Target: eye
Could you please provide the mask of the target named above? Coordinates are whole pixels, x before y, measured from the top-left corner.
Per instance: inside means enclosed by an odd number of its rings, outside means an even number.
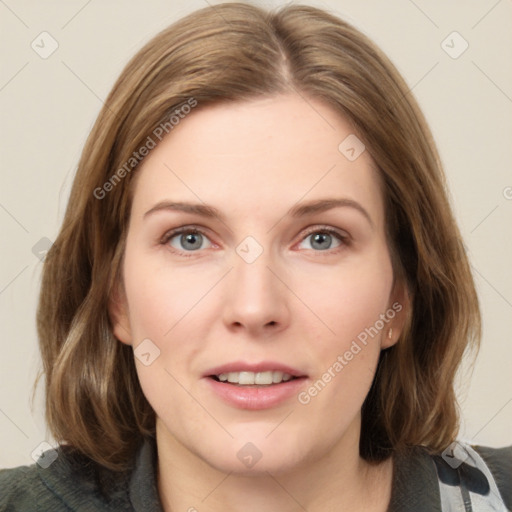
[[[299,244],[299,248],[311,249],[317,251],[325,251],[331,249],[335,249],[343,245],[346,245],[348,236],[342,234],[330,228],[325,228],[319,229],[317,228],[306,235],[301,244],[309,240],[308,247],[301,247]]]
[[[212,243],[209,239],[206,234],[196,227],[188,227],[184,226],[171,231],[165,234],[161,241],[161,244],[170,246],[174,252],[180,253],[190,253],[197,252],[202,249],[206,249],[212,247]],[[327,227],[321,228],[317,228],[312,230],[304,237],[299,245],[299,249],[306,249],[321,252],[339,248],[349,244],[349,235],[341,233],[336,230]]]
[[[165,235],[162,241],[163,244],[167,244],[178,251],[192,252],[211,247],[211,243],[205,234],[196,228],[180,228],[170,232]]]

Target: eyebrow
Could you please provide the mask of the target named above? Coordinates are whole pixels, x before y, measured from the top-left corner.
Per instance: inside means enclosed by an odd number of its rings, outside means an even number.
[[[285,215],[295,218],[299,218],[323,212],[340,207],[348,207],[354,209],[363,215],[373,228],[374,224],[367,210],[360,203],[348,198],[327,198],[297,204],[290,209]],[[197,215],[208,218],[213,218],[225,223],[226,219],[224,215],[216,208],[205,204],[182,202],[177,202],[165,200],[156,204],[144,214],[144,218],[154,213],[161,211],[179,211]]]

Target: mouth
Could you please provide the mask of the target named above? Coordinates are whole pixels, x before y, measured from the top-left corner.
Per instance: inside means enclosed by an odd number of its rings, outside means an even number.
[[[304,372],[296,368],[274,361],[264,361],[257,363],[249,363],[241,361],[233,361],[233,362],[212,368],[204,373],[202,377],[207,377],[218,382],[239,386],[271,386],[289,382],[289,381],[308,377]]]
[[[212,368],[203,374],[203,382],[208,384],[207,389],[224,402],[235,408],[255,411],[260,410],[271,409],[290,402],[305,385],[308,379],[308,375],[302,371],[287,365],[276,362],[267,361],[259,363],[248,363],[239,361]]]
[[[265,371],[256,372],[250,371],[226,372],[210,375],[208,377],[216,381],[241,387],[268,387],[277,385],[304,377],[297,376],[278,370],[267,370]]]

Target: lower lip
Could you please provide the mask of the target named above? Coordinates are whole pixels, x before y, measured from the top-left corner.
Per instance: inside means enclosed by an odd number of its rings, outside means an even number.
[[[298,378],[285,382],[268,386],[255,387],[241,386],[229,384],[217,381],[207,376],[206,381],[215,394],[229,404],[240,409],[259,410],[275,407],[281,404],[292,397],[297,395],[300,389],[304,385],[305,377]]]

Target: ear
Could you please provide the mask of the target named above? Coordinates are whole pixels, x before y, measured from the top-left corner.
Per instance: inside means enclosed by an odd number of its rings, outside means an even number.
[[[119,283],[115,286],[114,290],[109,299],[108,311],[114,336],[120,341],[131,346],[133,341],[129,319],[128,306],[123,284]]]
[[[411,297],[406,285],[403,281],[396,280],[391,293],[386,315],[389,319],[382,336],[381,345],[381,349],[386,349],[396,344],[406,326],[411,310]]]

